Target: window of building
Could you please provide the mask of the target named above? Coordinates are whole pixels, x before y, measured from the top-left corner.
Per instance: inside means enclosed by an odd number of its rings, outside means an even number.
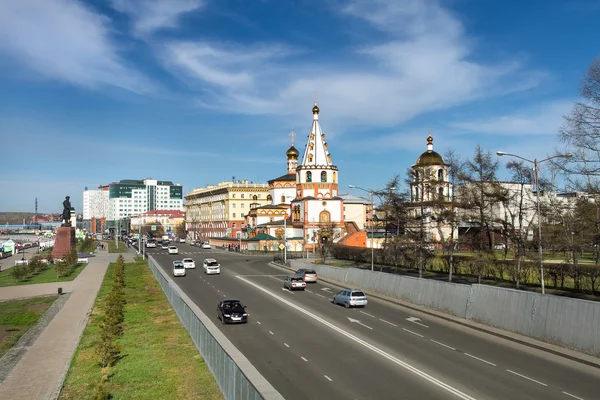
[[[441,186],[438,190],[440,200],[441,199],[444,197],[444,190]]]
[[[286,199],[286,198],[283,194],[281,197],[281,203],[285,203]]]
[[[415,181],[419,181],[419,171],[415,171]]]
[[[252,201],[256,201],[258,199],[257,195],[254,195],[252,199],[254,200]]]
[[[241,208],[246,208],[244,207],[245,205],[243,202],[241,205]]]
[[[232,223],[232,228],[235,228],[236,227],[236,223],[234,223],[236,222]]]
[[[267,195],[267,201],[270,201],[268,202],[272,201],[272,197],[269,193],[269,195]]]
[[[324,171],[322,171],[321,174],[321,182],[326,182],[327,180],[327,173]]]
[[[232,195],[232,198],[236,198],[236,194],[234,192]]]
[[[232,203],[232,207],[235,208],[236,208],[236,203]]]
[[[236,218],[236,213],[234,213],[232,214],[233,218]]]
[[[311,171],[307,171],[306,174],[306,182],[312,182],[312,173]]]
[[[443,169],[440,169],[438,172],[438,181],[443,181],[444,179],[444,173]]]

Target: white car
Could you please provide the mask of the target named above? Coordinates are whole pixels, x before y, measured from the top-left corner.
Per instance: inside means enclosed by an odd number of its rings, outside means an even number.
[[[178,254],[178,248],[174,246],[169,246],[168,249],[168,253],[171,254]]]
[[[146,241],[146,248],[156,248],[156,242],[152,241],[148,241],[147,243]]]
[[[179,238],[179,242],[181,243],[185,243],[186,242],[185,238],[181,237],[183,238]]]
[[[194,269],[196,268],[194,259],[189,258],[185,258],[182,260],[185,268],[188,269]]]
[[[174,277],[181,276],[186,276],[186,271],[183,262],[179,260],[175,261],[173,261],[173,275]]]
[[[168,245],[163,243],[161,246],[161,249],[166,250],[170,249],[169,248],[169,247]]]
[[[220,264],[213,258],[208,258],[203,261],[203,265],[204,271],[207,274],[220,274]]]
[[[203,249],[211,249],[211,247],[209,243],[203,243],[201,247]]]

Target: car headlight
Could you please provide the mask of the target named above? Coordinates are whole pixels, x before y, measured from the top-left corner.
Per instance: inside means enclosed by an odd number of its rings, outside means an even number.
[[[244,313],[243,316],[248,316],[248,313]]]
[[[224,317],[229,317],[232,315],[228,314],[224,314]]]

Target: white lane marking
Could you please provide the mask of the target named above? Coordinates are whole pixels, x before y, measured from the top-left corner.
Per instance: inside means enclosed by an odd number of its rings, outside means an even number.
[[[223,296],[224,297],[226,297],[225,293]]]
[[[304,357],[302,357],[300,358],[306,362],[308,362],[308,360]]]
[[[371,330],[373,330],[373,328],[362,323],[359,320],[348,317],[347,317],[350,322],[355,323],[356,323],[365,327]]]
[[[257,321],[256,320],[257,324],[261,324],[261,322]]]
[[[241,275],[239,276],[250,277],[284,277],[289,275],[281,275],[263,274],[249,274],[247,275]]]
[[[467,356],[477,360],[493,366],[496,367],[497,365],[486,360],[479,358],[468,353],[463,353]]]
[[[375,316],[370,314],[363,311],[359,311],[362,313],[370,317],[375,318]]]
[[[584,400],[584,399],[571,394],[567,392],[563,391],[562,393],[573,398],[580,400]]]
[[[283,291],[286,291],[292,294],[296,294],[294,293],[290,290],[286,288],[282,288]]]
[[[457,350],[453,347],[449,346],[445,344],[432,339],[431,340],[431,341],[439,345],[455,351]]]
[[[398,325],[395,324],[391,322],[381,319],[379,320],[390,325],[397,327]]]
[[[420,321],[420,319],[416,317],[408,317],[410,318],[406,318],[406,320],[415,324],[422,326],[426,328],[428,328],[428,326],[417,321]]]
[[[269,277],[281,282],[282,281],[281,279],[276,277],[272,275],[268,275]]]
[[[333,380],[329,377],[326,375],[323,376],[329,381],[332,382]]]
[[[286,343],[284,343],[285,346],[289,348],[290,346]]]
[[[405,331],[412,334],[420,337],[424,337],[424,336],[415,332],[409,330],[405,328],[401,328]]]
[[[322,291],[330,292],[331,294],[331,289],[327,287],[321,288]]]
[[[268,332],[272,335],[273,335],[275,334],[271,331]]]
[[[219,292],[220,292],[220,290],[216,290]]]
[[[313,293],[311,290],[307,289],[304,290],[308,291],[306,292]]]
[[[358,337],[353,335],[346,331],[316,315],[289,301],[254,283],[247,280],[240,276],[235,276],[239,279],[254,287],[268,295],[306,315],[321,323],[329,328],[350,339],[372,351],[391,361],[410,372],[445,390],[459,398],[466,400],[474,400],[476,399],[463,392],[445,383],[431,375],[426,373],[402,360],[386,352]]]
[[[548,385],[544,383],[531,378],[516,372],[508,369],[506,371],[510,373],[514,374],[523,378],[531,381],[541,385],[543,386],[547,386]]]
[[[320,297],[325,298],[326,298],[326,297],[320,294],[316,293],[314,294]]]

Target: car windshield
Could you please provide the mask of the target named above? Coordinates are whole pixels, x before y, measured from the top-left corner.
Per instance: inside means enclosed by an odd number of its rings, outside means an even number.
[[[183,264],[181,263],[176,263],[175,265],[174,263],[174,268],[183,268]]]
[[[291,281],[294,282],[301,282],[304,280],[301,278],[292,278]]]
[[[227,310],[227,309],[242,308],[243,308],[242,304],[238,302],[229,302],[223,304],[223,308]]]
[[[313,270],[307,270],[306,269],[305,274],[315,274],[317,273]]]
[[[219,265],[217,261],[208,261],[205,263],[209,266],[217,266]]]
[[[359,291],[353,291],[351,295],[351,297],[363,297],[366,295],[363,292]]]
[[[188,258],[189,259],[184,259],[183,262],[187,262],[188,263],[193,262],[193,260]]]

